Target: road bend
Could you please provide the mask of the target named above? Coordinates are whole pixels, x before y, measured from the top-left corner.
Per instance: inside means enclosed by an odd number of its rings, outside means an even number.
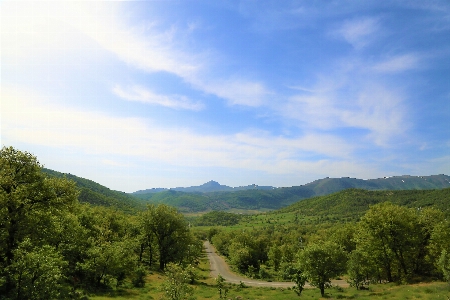
[[[206,250],[207,256],[210,262],[210,273],[213,278],[217,278],[219,274],[224,278],[226,282],[237,284],[243,283],[248,286],[271,287],[281,287],[286,288],[295,286],[293,282],[272,282],[257,280],[250,279],[236,274],[231,271],[228,265],[222,257],[218,255],[214,246],[209,243],[209,241],[205,241],[204,246]],[[349,287],[348,283],[344,280],[332,280],[332,285],[338,285],[342,287]],[[313,288],[307,282],[304,287],[307,288]]]

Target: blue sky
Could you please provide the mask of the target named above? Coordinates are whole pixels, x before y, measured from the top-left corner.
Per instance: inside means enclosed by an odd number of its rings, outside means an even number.
[[[113,189],[128,192],[155,187],[193,186],[212,180],[231,186],[254,184],[280,186],[301,185],[323,177],[353,177],[365,179],[404,174],[415,175],[450,174],[450,2],[444,1],[132,1],[120,2],[98,1],[1,1],[1,144],[33,153],[45,167],[91,179]]]

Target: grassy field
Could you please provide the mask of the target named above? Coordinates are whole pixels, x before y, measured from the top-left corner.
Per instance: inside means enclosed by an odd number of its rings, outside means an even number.
[[[230,285],[226,299],[240,299],[244,300],[248,299],[269,300],[296,299],[404,299],[437,300],[441,299],[446,300],[450,299],[450,284],[441,282],[432,282],[409,285],[383,284],[371,285],[368,290],[363,290],[359,291],[354,288],[346,288],[334,287],[326,290],[326,296],[321,298],[319,289],[305,289],[299,298],[292,289],[261,287],[241,287],[237,285]],[[122,288],[89,295],[89,299],[101,300],[112,299],[119,300],[132,299],[139,300],[162,299],[163,294],[159,288],[164,280],[163,275],[157,272],[147,275],[145,288]],[[215,299],[219,299],[219,294],[214,279],[209,277],[209,263],[205,256],[201,261],[199,266],[197,283],[193,285],[194,289],[194,298],[198,300]]]

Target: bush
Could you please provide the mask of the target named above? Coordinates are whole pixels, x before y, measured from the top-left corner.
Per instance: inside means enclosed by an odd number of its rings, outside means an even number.
[[[138,267],[137,267],[132,275],[132,278],[131,278],[133,286],[136,287],[140,288],[145,286],[145,277],[147,274],[147,273],[144,267],[140,266]]]

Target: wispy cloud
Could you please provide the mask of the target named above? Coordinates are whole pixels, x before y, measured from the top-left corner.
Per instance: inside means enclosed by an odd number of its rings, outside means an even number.
[[[188,98],[184,96],[180,95],[173,95],[169,96],[156,94],[150,90],[141,86],[135,85],[125,88],[117,85],[112,88],[113,93],[123,99],[130,101],[135,101],[144,103],[149,104],[158,105],[170,108],[177,109],[182,109],[198,111],[204,108],[204,105],[200,102],[195,102]]]
[[[354,137],[365,143],[370,142],[378,146],[387,147],[394,137],[399,138],[407,132],[410,126],[405,117],[408,112],[405,102],[405,97],[401,91],[387,85],[381,81],[375,79],[371,76],[360,76],[366,72],[362,63],[356,63],[351,69],[345,68],[323,77],[311,88],[305,88],[309,92],[292,96],[285,102],[275,107],[284,117],[298,121],[298,127],[310,130],[332,132],[341,129],[356,129],[365,131],[364,137]]]
[[[358,49],[362,49],[367,45],[374,39],[374,35],[379,29],[380,25],[379,20],[375,18],[368,17],[366,18],[361,18],[350,20],[344,22],[339,29],[333,31],[331,35],[340,36],[343,38],[355,48]]]
[[[196,166],[211,167],[237,168],[262,171],[273,174],[283,174],[304,171],[303,167],[314,164],[309,158],[319,155],[323,164],[334,164],[348,160],[354,148],[341,139],[328,135],[308,135],[291,138],[271,135],[267,132],[245,132],[228,135],[207,135],[195,132],[187,128],[170,129],[155,125],[151,121],[137,118],[113,117],[99,112],[88,112],[51,103],[44,97],[40,97],[35,94],[16,93],[13,89],[3,88],[2,93],[2,137],[5,141],[14,140],[58,149],[66,147],[78,149],[79,153],[101,154],[106,156],[122,155],[146,161],[148,164],[164,162],[165,164],[183,167],[192,167]],[[113,164],[109,158],[102,163]],[[291,166],[285,169],[286,165]]]
[[[386,73],[396,73],[405,71],[417,68],[419,61],[419,56],[412,54],[406,54],[402,55],[391,57],[373,66],[373,70],[377,72]]]
[[[195,80],[195,85],[206,92],[227,100],[228,104],[233,105],[240,105],[254,107],[263,105],[267,101],[267,97],[272,93],[261,83],[256,81],[251,81],[244,79],[235,79],[225,80],[216,79],[214,80],[209,80],[205,81],[201,80]]]
[[[18,53],[32,58],[41,48],[45,56],[49,56],[51,51],[55,57],[69,49],[82,50],[87,54],[94,44],[111,53],[121,60],[134,68],[149,72],[165,72],[176,75],[195,89],[214,95],[227,101],[231,105],[258,106],[262,104],[268,92],[263,83],[243,76],[237,77],[227,74],[215,75],[211,72],[225,62],[217,57],[209,49],[200,50],[183,45],[184,35],[189,34],[197,27],[199,23],[189,23],[187,30],[179,30],[176,26],[162,27],[155,21],[151,23],[127,22],[119,12],[126,3],[105,2],[95,1],[94,3],[84,2],[53,3],[49,5],[28,5],[24,2],[8,8],[16,11],[11,18],[5,16],[10,22],[2,22],[8,30],[2,30],[2,43],[11,46],[3,47],[3,54],[18,59]],[[164,97],[135,90],[126,93],[123,88],[116,91],[129,100],[141,100],[167,106],[198,110],[202,107],[197,103],[191,103],[181,96]],[[33,22],[28,19],[31,14]]]

